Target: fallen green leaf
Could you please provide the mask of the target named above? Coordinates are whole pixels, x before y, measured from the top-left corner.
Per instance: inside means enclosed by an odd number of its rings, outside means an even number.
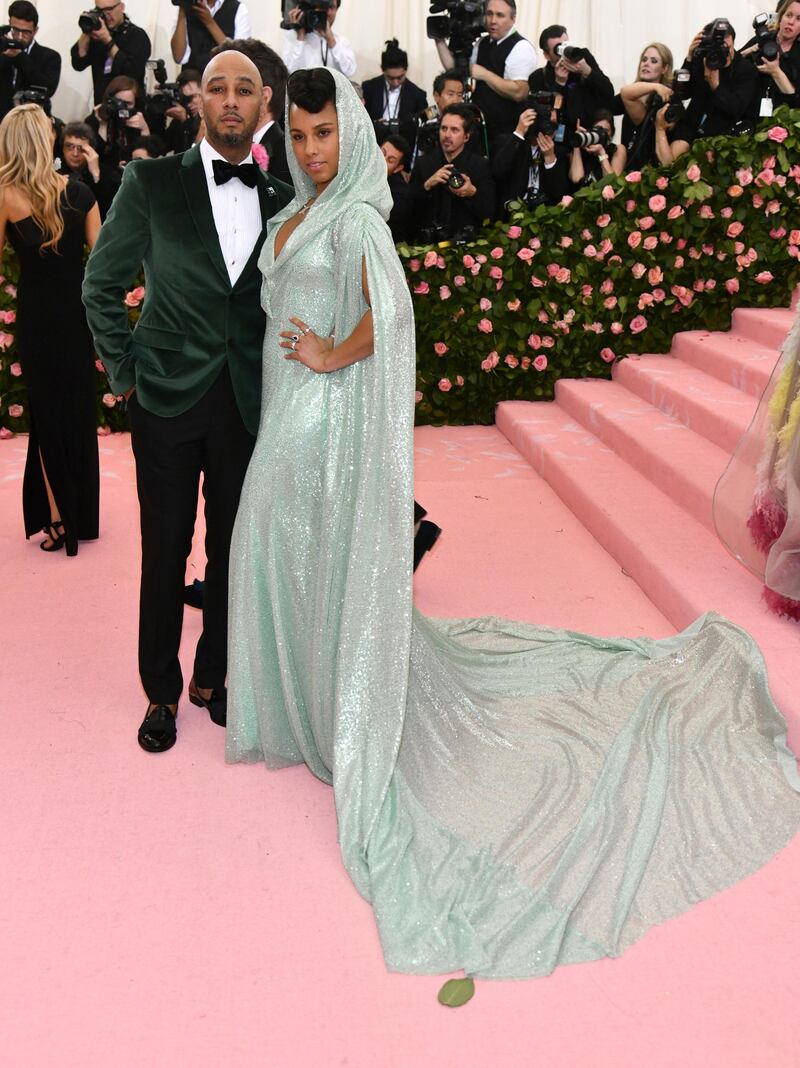
[[[438,998],[439,1003],[448,1007],[460,1007],[467,1003],[473,997],[475,990],[474,981],[470,978],[448,980],[439,991]]]

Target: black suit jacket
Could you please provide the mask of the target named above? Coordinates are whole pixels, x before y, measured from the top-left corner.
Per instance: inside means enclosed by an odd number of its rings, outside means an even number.
[[[58,52],[34,42],[29,53],[21,52],[15,57],[0,54],[0,119],[13,107],[13,97],[16,92],[36,85],[46,89],[51,98],[59,84],[61,69],[61,57]]]
[[[92,72],[95,105],[99,103],[106,85],[114,78],[120,75],[125,75],[144,85],[146,64],[151,52],[151,43],[146,31],[135,25],[127,18],[117,30],[112,33],[112,40],[119,50],[113,60],[110,72],[105,72],[107,48],[99,41],[91,40],[86,57],[79,56],[77,41],[71,48],[71,60],[73,69],[79,72],[91,66]]]
[[[270,157],[269,162],[268,173],[280,181],[293,187],[293,183],[287,159],[284,130],[276,120],[262,138],[260,143],[266,150]]]
[[[373,121],[382,119],[386,104],[386,84],[384,76],[375,77],[362,82],[362,90],[367,111]],[[397,117],[402,121],[427,108],[427,101],[426,92],[407,79],[401,87],[398,113]]]
[[[505,205],[510,201],[523,197],[528,189],[532,159],[530,143],[513,134],[497,141],[491,163],[492,173],[497,185],[498,197],[498,214],[502,217],[505,213]],[[546,169],[540,156],[538,160],[539,182],[539,192],[545,204],[556,205],[569,191],[569,176],[567,159],[558,158],[554,166]]]
[[[436,185],[429,191],[424,190],[424,183],[447,162],[441,148],[437,147],[418,160],[413,168],[410,191],[415,211],[419,213],[418,222],[419,227],[434,224],[446,226],[452,234],[471,226],[479,227],[484,219],[493,219],[495,212],[495,186],[488,161],[483,157],[465,150],[453,161],[454,168],[470,177],[477,190],[476,195],[469,198],[459,197],[452,194],[446,185]]]

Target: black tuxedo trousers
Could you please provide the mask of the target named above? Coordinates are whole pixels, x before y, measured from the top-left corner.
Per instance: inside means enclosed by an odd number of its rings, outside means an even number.
[[[195,653],[194,674],[197,687],[221,690],[225,686],[227,658],[228,553],[242,485],[255,442],[242,421],[226,364],[213,386],[188,411],[173,417],[158,416],[138,405],[135,392],[128,403],[141,518],[142,564],[140,596],[139,669],[146,695],[153,704],[177,704],[183,688],[179,651],[184,610],[183,593],[187,560],[191,550],[198,502],[198,486],[202,473],[206,528],[206,563],[202,634]]]

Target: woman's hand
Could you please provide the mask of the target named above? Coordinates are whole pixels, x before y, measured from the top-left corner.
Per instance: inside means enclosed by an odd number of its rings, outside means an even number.
[[[765,58],[762,59],[761,63],[756,65],[756,69],[761,73],[767,74],[773,77],[779,74],[781,70],[780,61],[780,57],[777,57],[771,61]]]
[[[284,359],[300,362],[316,373],[325,373],[329,370],[326,364],[327,358],[334,347],[334,336],[324,339],[311,330],[305,322],[296,317],[290,317],[289,321],[296,326],[295,330],[282,331],[280,336],[285,339],[280,343],[283,348],[289,350]]]

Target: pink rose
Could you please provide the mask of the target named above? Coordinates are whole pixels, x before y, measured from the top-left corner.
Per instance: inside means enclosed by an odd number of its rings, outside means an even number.
[[[630,199],[626,201],[625,206],[627,213],[631,213],[636,210],[637,205],[635,200]]]
[[[767,284],[773,281],[774,277],[771,272],[767,271],[763,271],[755,276],[755,281],[760,284]]]
[[[671,293],[676,296],[681,305],[688,308],[693,302],[693,295],[686,287],[678,285],[671,286]]]
[[[535,350],[541,348],[541,339],[539,335],[532,334],[528,337],[527,342],[528,346]]]
[[[701,170],[697,164],[692,164],[686,171],[686,177],[691,182],[697,182],[701,177]]]
[[[561,284],[569,283],[571,279],[571,271],[565,267],[560,267],[556,276],[556,281]]]
[[[706,291],[710,291],[716,288],[717,283],[715,279],[708,279],[705,284]]]
[[[745,246],[742,242],[738,241],[734,243],[734,249],[736,254],[738,255],[742,254],[745,250]]]
[[[425,254],[424,261],[424,267],[428,269],[436,265],[438,258],[438,254],[435,250],[430,250]]]
[[[788,136],[788,132],[783,126],[774,126],[767,131],[767,137],[772,140],[778,143],[782,143]]]
[[[518,297],[517,299],[507,302],[507,307],[509,311],[513,312],[517,312],[521,305],[521,301]]]
[[[13,310],[8,310],[0,313],[0,318],[5,324],[10,325],[16,322],[16,312]]]
[[[610,296],[605,299],[603,303],[605,308],[610,310],[617,306],[618,301],[616,296]]]
[[[642,234],[638,230],[634,230],[628,235],[627,242],[630,248],[634,249],[638,248],[642,240]]]
[[[443,342],[436,342],[434,345],[434,350],[437,356],[444,356],[449,350],[448,346]]]
[[[117,398],[113,394],[109,393],[105,393],[102,398],[102,403],[108,408],[113,408],[117,402]]]
[[[630,327],[631,333],[636,334],[640,333],[646,329],[648,325],[647,319],[641,315],[637,315],[631,320]]]
[[[569,236],[563,236],[560,240],[560,246],[563,248],[569,248],[573,243],[573,238]]]
[[[657,266],[652,268],[648,272],[648,281],[651,286],[654,286],[663,281],[663,270]]]
[[[755,208],[762,208],[764,201],[760,194],[754,194],[752,198],[752,203]]]
[[[663,190],[667,188],[669,184],[669,179],[665,176],[660,176],[656,181],[656,187],[661,190]]]
[[[543,280],[532,274],[531,279],[531,285],[535,288],[540,288],[545,286],[546,284]]]
[[[596,222],[599,227],[603,228],[609,225],[611,221],[611,215],[605,213],[598,216]]]
[[[470,269],[471,276],[477,276],[480,272],[481,268],[481,264],[476,262]]]
[[[597,255],[597,250],[595,246],[590,244],[584,248],[583,253],[587,258],[595,258]]]
[[[707,219],[714,219],[714,213],[711,207],[707,204],[703,204],[700,208],[698,213],[700,218]]]
[[[12,404],[8,406],[8,415],[13,419],[19,418],[23,415],[24,411],[24,407],[19,404]]]
[[[672,235],[663,231],[659,233],[659,238],[662,244],[671,244],[673,240]]]
[[[492,351],[486,359],[481,364],[482,369],[486,371],[493,370],[499,362],[499,356],[496,351]]]
[[[456,376],[456,385],[460,387],[463,387],[464,383],[464,379],[461,375],[457,375],[459,376]]]
[[[503,278],[503,271],[501,267],[495,265],[490,268],[489,274],[492,279],[497,280]]]
[[[586,284],[582,286],[581,292],[583,297],[587,299],[591,297],[593,292],[593,288],[590,284]]]
[[[497,260],[502,259],[504,254],[504,250],[499,246],[492,249],[490,253],[491,258]]]
[[[415,287],[413,291],[415,294],[424,295],[428,294],[430,290],[428,283],[424,281],[422,281]]]
[[[468,254],[463,256],[463,265],[468,268],[470,268],[476,263],[475,259],[470,255]]]
[[[780,211],[780,204],[778,200],[774,199],[768,202],[765,208],[765,214],[774,214]]]
[[[542,323],[549,323],[549,317],[546,311],[543,309],[537,313],[537,320]]]
[[[415,273],[419,271],[421,266],[421,261],[418,259],[411,259],[409,262],[409,269]]]
[[[644,239],[643,246],[645,250],[651,251],[657,247],[658,243],[658,237],[655,235],[649,235]]]
[[[617,335],[621,334],[624,329],[622,322],[616,321],[610,325],[610,330],[612,334]]]
[[[533,250],[526,246],[519,249],[517,253],[517,257],[525,262],[530,262],[534,258],[535,254]]]
[[[640,182],[642,176],[640,171],[630,171],[626,176],[626,181],[631,184]]]
[[[528,243],[530,248],[534,250],[537,250],[541,248],[541,240],[537,237],[535,237],[530,239]]]
[[[782,226],[777,228],[773,229],[769,232],[769,236],[774,240],[779,240],[785,236],[786,232],[785,228]]]
[[[560,205],[565,207],[570,205],[573,201],[574,197],[566,195],[561,198]]]
[[[542,347],[550,349],[554,347],[555,343],[555,338],[548,336],[542,338]]]
[[[466,279],[463,275],[459,275],[454,277],[453,282],[456,287],[463,287],[466,283]]]
[[[753,173],[750,167],[741,169],[736,172],[736,177],[739,184],[744,187],[752,183],[753,181]]]
[[[415,404],[419,404],[423,398],[423,393],[417,390],[414,395],[415,399]]]
[[[540,353],[533,361],[533,366],[537,371],[542,372],[547,368],[548,364],[548,360],[546,356]]]
[[[517,225],[512,225],[507,232],[507,236],[512,239],[516,239],[520,237],[522,233],[522,228]]]
[[[732,198],[737,198],[743,195],[744,190],[741,185],[734,184],[729,187],[727,191],[728,196]]]
[[[532,362],[530,356],[524,356],[521,361],[521,368],[526,371],[528,370]]]
[[[664,301],[666,294],[663,288],[659,288],[654,289],[652,294],[655,302],[659,303]]]
[[[8,333],[0,331],[0,350],[6,351],[14,341],[14,336]]]
[[[5,285],[5,292],[14,299],[17,295],[17,288],[13,284]]]
[[[653,305],[655,301],[651,293],[645,292],[640,295],[638,302],[638,308],[640,311]]]
[[[605,279],[602,283],[599,288],[601,293],[606,294],[606,295],[612,293],[614,289],[614,282],[610,279]]]
[[[439,290],[440,300],[446,300],[450,298],[452,294],[450,289],[447,285],[442,285]]]
[[[492,306],[492,301],[485,297],[482,297],[479,302],[479,306],[482,311],[487,311],[491,310]]]
[[[679,205],[675,205],[670,208],[667,214],[668,219],[672,220],[676,219],[680,217],[684,214],[684,209]]]
[[[21,366],[19,362],[15,362],[10,365],[9,369],[10,373],[13,377],[20,377],[22,374],[22,370]]]
[[[603,187],[601,196],[606,200],[611,200],[615,199],[616,195],[615,191],[611,185],[608,184]]]
[[[685,262],[684,257],[680,256],[676,256],[674,262],[674,268],[679,269],[683,268]]]
[[[737,278],[730,278],[725,281],[725,287],[726,291],[730,294],[734,294],[738,292],[740,288],[740,284]]]
[[[516,368],[519,364],[519,360],[516,356],[512,354],[508,354],[505,358],[504,362],[511,368]]]
[[[442,255],[437,256],[437,260],[436,264],[437,268],[442,269],[445,267],[445,261]]]
[[[656,213],[662,211],[666,208],[666,200],[664,196],[660,194],[657,194],[650,197],[648,204],[650,210]]]
[[[251,151],[252,151],[252,156],[254,161],[261,170],[265,172],[268,171],[270,159],[269,155],[263,145],[259,143],[253,143]]]
[[[605,238],[601,243],[598,249],[598,255],[602,257],[606,255],[610,251],[613,249],[613,244],[609,238]]]
[[[558,273],[560,269],[559,264],[555,263],[549,263],[546,269],[548,276],[555,277]]]
[[[606,362],[613,362],[616,358],[616,356],[612,349],[606,347],[600,350],[600,355],[602,359]]]
[[[0,427],[0,440],[5,440],[15,437],[12,431],[5,427]]]
[[[695,292],[704,292],[706,287],[705,281],[701,279],[696,279],[692,287]]]
[[[643,277],[646,272],[646,268],[644,264],[638,262],[633,265],[631,269],[631,273],[633,274],[634,278],[639,279]]]
[[[728,237],[735,238],[739,236],[744,229],[742,222],[734,221],[728,225],[726,233]]]
[[[488,318],[484,318],[479,321],[478,326],[478,331],[489,334],[493,329],[493,324]]]
[[[645,231],[651,229],[655,224],[655,219],[651,216],[646,216],[638,219],[638,225],[641,229]]]
[[[97,427],[97,436],[109,436],[111,433],[111,428],[106,425]]]
[[[127,293],[124,299],[124,303],[129,307],[138,307],[145,295],[145,291],[144,287],[137,287]]]
[[[789,242],[792,244],[800,244],[800,230],[795,229],[790,232],[789,237]]]
[[[449,379],[445,378],[439,380],[438,385],[439,390],[443,392],[448,392],[452,388],[452,384]]]

